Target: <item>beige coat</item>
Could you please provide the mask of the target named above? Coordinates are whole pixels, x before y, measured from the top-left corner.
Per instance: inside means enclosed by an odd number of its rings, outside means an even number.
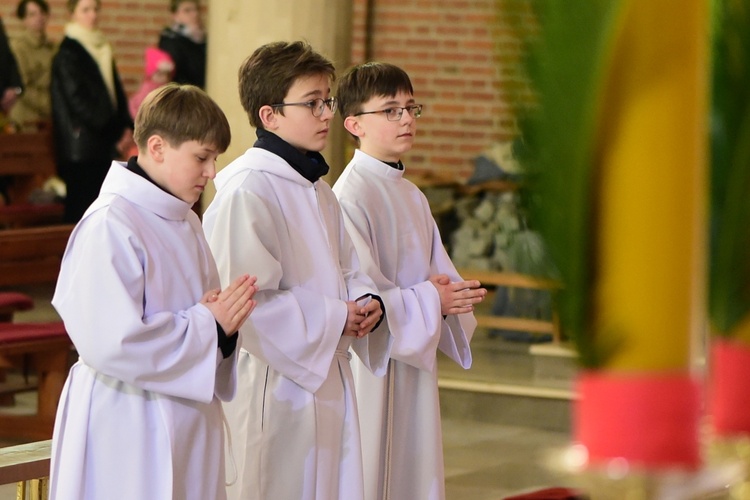
[[[46,38],[40,37],[28,31],[24,32],[11,40],[10,44],[15,56],[24,85],[24,92],[11,110],[10,119],[25,128],[27,123],[51,119],[50,94],[51,65],[57,46]]]

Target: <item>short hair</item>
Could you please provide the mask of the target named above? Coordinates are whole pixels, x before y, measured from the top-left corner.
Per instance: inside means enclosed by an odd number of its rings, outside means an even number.
[[[170,12],[174,14],[182,3],[188,2],[196,4],[196,6],[200,7],[199,0],[170,0]]]
[[[66,4],[67,6],[68,11],[72,14],[75,10],[76,7],[80,0],[67,0]],[[97,7],[101,7],[101,0],[96,0],[96,3]]]
[[[221,153],[225,152],[231,140],[231,131],[227,118],[219,106],[201,89],[192,85],[182,85],[175,83],[169,83],[150,92],[143,101],[135,117],[134,139],[140,151],[146,150],[148,138],[156,134],[161,135],[172,147],[178,147],[185,142],[195,140],[202,144],[213,145]]]
[[[373,62],[368,62],[349,68],[339,80],[336,94],[342,117],[346,118],[362,111],[362,105],[374,97],[389,97],[394,96],[399,92],[404,92],[413,95],[413,86],[407,73],[399,67],[389,63]]]
[[[239,92],[241,104],[248,115],[250,124],[256,128],[264,128],[259,116],[260,108],[267,105],[282,103],[289,90],[299,78],[318,75],[326,75],[332,82],[335,78],[335,68],[332,62],[314,50],[306,41],[297,41],[293,42],[275,42],[263,45],[257,49],[244,61],[239,70]],[[276,112],[283,114],[283,108],[277,108]]]
[[[44,0],[21,0],[18,5],[16,11],[17,18],[22,20],[26,18],[27,12],[27,7],[29,3],[33,3],[37,5],[41,10],[45,14],[49,14],[50,11],[48,3]]]

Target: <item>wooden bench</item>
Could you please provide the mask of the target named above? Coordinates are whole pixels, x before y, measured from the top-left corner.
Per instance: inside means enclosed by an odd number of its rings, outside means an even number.
[[[37,413],[33,415],[0,415],[0,436],[8,438],[22,438],[27,440],[44,439],[51,437],[57,403],[68,371],[72,344],[61,322],[43,323],[7,323],[0,323],[0,369],[13,369],[25,372],[32,371],[36,374],[36,383],[16,387],[5,386],[2,392],[9,394],[21,391],[37,389]],[[55,225],[38,227],[0,230],[0,287],[13,287],[21,285],[52,283],[56,282],[67,241],[74,225]]]
[[[0,205],[0,226],[9,228],[43,224],[60,223],[63,217],[63,206],[59,203],[29,203],[29,197],[34,190],[40,188],[49,177],[56,175],[56,165],[51,125],[43,122],[38,124],[37,131],[6,134],[0,134],[0,176],[9,178],[11,182],[8,186],[8,199],[5,205]]]
[[[70,366],[70,352],[72,344],[61,321],[49,323],[0,323],[0,365],[19,367],[26,366],[37,374],[37,414],[29,415],[0,414],[0,437],[7,439],[17,439],[34,440],[51,438],[57,405]]]
[[[17,203],[0,206],[0,228],[15,228],[63,223],[64,207],[62,203],[53,202],[40,204],[28,203]]]
[[[10,287],[29,284],[52,283],[56,282],[60,267],[62,257],[69,237],[74,225],[65,224],[46,226],[0,230],[0,287]]]
[[[561,339],[558,317],[553,309],[552,320],[548,321],[534,319],[499,316],[488,314],[479,314],[475,312],[475,316],[479,327],[486,328],[511,330],[528,332],[534,334],[551,334],[554,343],[560,343]],[[486,271],[466,269],[458,269],[459,275],[466,280],[474,279],[480,281],[483,287],[495,287],[499,286],[525,288],[541,290],[549,290],[553,291],[560,288],[560,284],[555,281],[520,274],[494,271]]]
[[[12,322],[14,312],[25,311],[33,308],[33,299],[29,296],[23,293],[11,291],[0,291],[0,322]]]

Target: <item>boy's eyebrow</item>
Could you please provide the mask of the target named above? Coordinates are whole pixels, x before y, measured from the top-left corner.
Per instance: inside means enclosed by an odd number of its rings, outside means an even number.
[[[400,104],[399,100],[393,99],[392,99],[382,104],[382,106],[396,106]],[[407,105],[415,103],[415,99],[413,97],[407,100]]]
[[[323,94],[324,93],[320,90],[316,89],[308,92],[299,98],[304,100],[305,99],[311,97],[322,96]],[[330,94],[330,89],[328,91]]]

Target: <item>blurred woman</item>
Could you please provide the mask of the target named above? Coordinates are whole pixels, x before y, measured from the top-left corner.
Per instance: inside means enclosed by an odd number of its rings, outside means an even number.
[[[22,131],[34,131],[41,122],[49,121],[51,117],[50,98],[50,84],[52,59],[56,49],[55,45],[47,38],[46,30],[49,14],[49,6],[45,0],[21,0],[17,7],[16,15],[22,22],[24,29],[20,35],[11,39],[10,44],[15,56],[25,88],[10,113],[10,118]]]
[[[68,0],[67,5],[71,15],[71,22],[65,26],[65,35],[53,60],[51,86],[52,110],[58,170],[67,187],[64,218],[66,222],[77,222],[97,195],[112,160],[123,156],[123,152],[128,150],[132,142],[132,121],[128,108],[128,102],[116,69],[111,46],[101,31],[97,28],[100,6],[99,0]]]

